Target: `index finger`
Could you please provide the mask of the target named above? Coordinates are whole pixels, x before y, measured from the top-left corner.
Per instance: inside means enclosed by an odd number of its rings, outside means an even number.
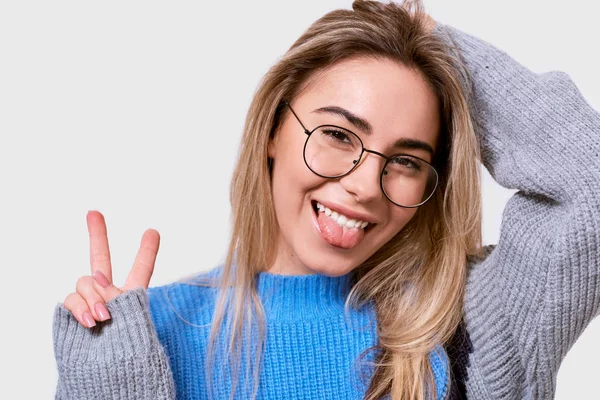
[[[112,270],[110,254],[107,235],[107,231],[104,217],[100,212],[93,210],[89,210],[86,218],[90,241],[90,262],[92,274],[97,271],[101,271],[112,284]]]

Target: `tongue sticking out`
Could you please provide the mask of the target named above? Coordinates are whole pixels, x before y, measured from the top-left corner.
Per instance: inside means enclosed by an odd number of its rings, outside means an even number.
[[[360,228],[352,228],[342,227],[322,212],[319,211],[317,221],[323,237],[329,244],[348,249],[357,245],[364,236],[364,230]]]

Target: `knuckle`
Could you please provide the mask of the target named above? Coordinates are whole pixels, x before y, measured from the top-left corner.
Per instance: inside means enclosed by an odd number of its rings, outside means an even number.
[[[81,304],[81,296],[77,293],[73,292],[73,293],[68,294],[63,303],[64,307],[70,311],[73,311],[77,306]]]
[[[77,281],[76,286],[76,290],[78,293],[82,293],[88,291],[92,287],[93,279],[91,276],[88,275],[80,277]]]

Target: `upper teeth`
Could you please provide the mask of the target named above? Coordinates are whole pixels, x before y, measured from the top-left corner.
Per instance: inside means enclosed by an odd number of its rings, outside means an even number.
[[[332,219],[338,224],[343,227],[352,228],[359,228],[364,229],[370,223],[363,221],[352,219],[342,214],[340,214],[317,202],[317,207],[319,212],[323,212]]]

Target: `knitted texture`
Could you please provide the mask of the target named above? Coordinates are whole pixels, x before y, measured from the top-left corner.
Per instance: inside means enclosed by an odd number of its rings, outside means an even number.
[[[133,292],[126,292],[106,304],[112,318],[90,329],[82,326],[62,304],[58,304],[55,309],[53,328],[54,350],[59,375],[56,395],[56,399],[173,399],[175,393],[169,365],[164,351],[157,338],[150,316],[147,296],[141,296]]]
[[[226,337],[222,334],[218,339],[217,356],[212,365],[214,372],[212,383],[206,381],[206,355],[217,292],[214,288],[179,282],[163,286],[129,291],[109,303],[111,312],[117,311],[120,317],[113,326],[100,323],[106,340],[86,337],[91,331],[81,326],[62,305],[58,306],[57,322],[67,322],[80,340],[67,337],[54,341],[73,348],[83,342],[94,348],[72,353],[85,360],[56,360],[71,368],[59,374],[68,377],[68,385],[59,381],[59,388],[66,398],[97,398],[99,393],[108,398],[138,399],[153,398],[202,399],[209,397],[208,385],[212,386],[214,399],[228,399],[232,391],[232,378],[226,352],[223,347]],[[258,399],[363,399],[373,369],[368,362],[373,360],[372,353],[367,353],[363,359],[359,356],[377,343],[375,312],[371,305],[345,311],[344,304],[349,292],[350,275],[333,278],[320,275],[290,276],[259,273],[257,289],[266,315],[267,333],[258,391]],[[442,348],[438,347],[430,356],[439,399],[443,399],[447,391],[448,376],[448,360]],[[248,399],[253,389],[244,379],[256,360],[252,345],[249,352],[243,352],[238,375],[241,379],[236,389],[235,399]],[[147,378],[162,378],[166,383],[172,380],[176,393],[164,391],[149,395],[158,385]],[[141,355],[152,345],[156,348],[156,357],[160,364],[150,364]],[[105,381],[95,383],[93,373],[99,373],[101,366],[113,374]],[[90,358],[100,358],[106,363],[99,367],[92,364]],[[250,342],[256,344],[256,331],[252,330]],[[113,378],[124,386],[110,385]],[[157,338],[161,343],[163,351],[155,346]],[[246,356],[252,361],[247,369]],[[68,332],[58,326],[56,332]],[[133,319],[124,327],[122,321]],[[77,376],[72,375],[76,368],[79,372]]]
[[[488,256],[466,263],[469,269],[465,305],[464,325],[460,337],[452,343],[459,347],[452,371],[458,371],[453,380],[469,399],[548,399],[554,396],[557,372],[563,357],[600,309],[600,115],[588,105],[568,76],[562,72],[533,73],[490,44],[448,26],[438,25],[435,30],[465,63],[463,87],[469,92],[473,120],[482,151],[482,162],[499,185],[518,190],[504,208],[499,243],[488,248]],[[113,318],[90,329],[82,327],[60,303],[56,308],[54,323],[54,345],[59,375],[56,397],[62,399],[112,398],[119,399],[163,399],[179,397],[197,398],[203,396],[203,349],[214,296],[209,289],[175,284],[125,293],[107,304]],[[368,307],[344,316],[341,306],[343,280],[315,276],[287,279],[280,283],[260,286],[269,319],[259,397],[276,398],[358,398],[363,388],[356,376],[361,370],[354,362],[361,352],[376,343],[372,311]],[[432,366],[440,365],[435,357],[445,360],[443,352],[432,353]],[[227,381],[217,390],[228,391]]]
[[[370,304],[358,310],[349,309],[345,312],[344,305],[349,289],[350,275],[334,278],[321,275],[291,276],[259,273],[257,289],[264,308],[267,325],[267,332],[257,398],[272,399],[360,399],[364,397],[372,371],[368,363],[373,358],[368,356],[365,364],[359,361],[360,354],[377,344],[375,309]],[[166,350],[173,373],[178,398],[187,399],[209,398],[205,382],[205,359],[216,294],[215,289],[179,283],[148,289],[152,316],[159,338]],[[216,399],[227,399],[231,392],[231,377],[229,373],[219,374],[220,368],[228,363],[225,351],[218,353],[215,362],[214,394]],[[446,353],[440,348],[430,357],[439,394],[438,398],[443,398],[448,377]],[[248,354],[253,366],[256,352],[242,353],[242,365],[238,369],[242,378],[249,371],[244,364]],[[238,399],[249,399],[252,387],[236,388]],[[249,342],[256,343],[254,330]],[[217,342],[227,343],[223,334]]]
[[[465,324],[470,340],[463,340],[463,344],[470,347],[465,383],[467,397],[475,399],[549,399],[554,397],[558,369],[566,353],[600,309],[600,114],[589,106],[567,74],[560,72],[534,73],[486,42],[447,26],[439,26],[434,30],[452,46],[465,63],[468,80],[464,83],[471,94],[472,112],[482,151],[482,162],[495,180],[504,187],[518,190],[508,202],[503,212],[499,242],[485,259],[470,263],[465,303]]]

